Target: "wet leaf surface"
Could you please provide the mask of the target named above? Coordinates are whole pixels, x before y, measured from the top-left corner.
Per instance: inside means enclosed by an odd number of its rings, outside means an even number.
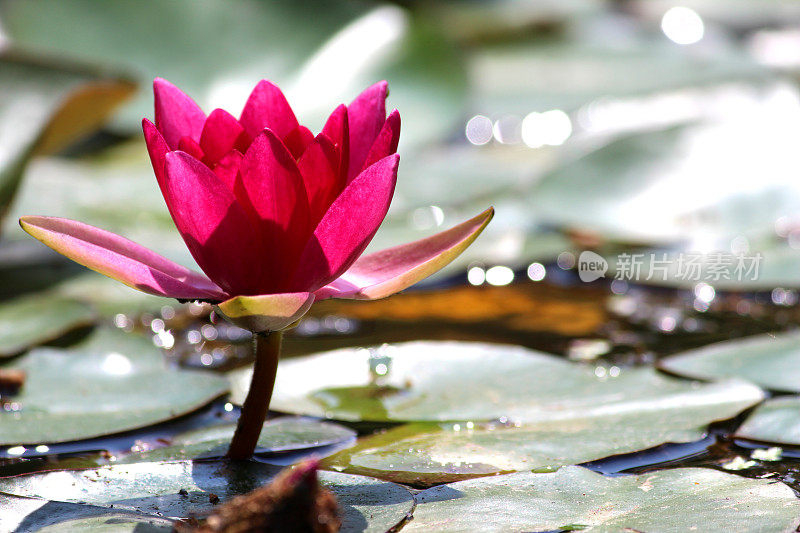
[[[634,410],[650,410],[690,401],[692,393],[696,388],[692,383],[665,377],[648,368],[617,370],[616,375],[598,375],[594,369],[547,354],[510,346],[474,343],[420,341],[367,349],[345,349],[281,362],[271,408],[280,411],[354,421],[485,421],[502,418],[523,423],[574,419],[592,416],[610,416]],[[232,374],[233,400],[238,403],[244,396],[249,377],[247,370]],[[747,402],[759,402],[762,393],[755,387],[737,383],[728,390],[746,394]]]
[[[800,446],[800,397],[780,397],[772,399],[757,407],[736,431],[735,437],[781,445]]]
[[[230,463],[217,461],[211,462],[182,462],[143,463],[115,466],[79,471],[59,471],[0,479],[0,491],[10,494],[58,502],[77,503],[81,502],[95,506],[113,508],[113,512],[130,511],[166,517],[187,517],[209,511],[214,506],[209,500],[209,494],[215,494],[221,503],[266,484],[280,471],[279,467],[253,462]],[[401,486],[364,477],[328,472],[320,472],[320,482],[335,494],[343,515],[343,531],[385,531],[402,521],[413,509],[414,501],[409,491]],[[35,510],[27,519],[34,520],[39,510]]]
[[[255,453],[272,453],[302,450],[340,444],[354,440],[356,432],[336,424],[298,417],[282,417],[277,419],[267,421],[263,427],[259,438]],[[236,425],[231,423],[204,427],[176,435],[168,446],[125,456],[119,461],[126,463],[184,459],[217,458],[224,456],[232,439]]]
[[[767,480],[753,480],[708,469],[685,468],[632,476],[606,477],[580,467],[565,467],[554,473],[521,473],[470,480],[432,488],[418,494],[414,518],[403,531],[473,531],[476,524],[485,524],[487,531],[561,531],[569,528],[592,531],[666,531],[721,530],[793,532],[800,522],[800,502],[786,485]]]
[[[54,340],[72,330],[93,324],[94,316],[92,309],[78,301],[44,295],[33,295],[0,303],[0,358],[16,355],[32,346]]]
[[[166,369],[162,355],[147,339],[123,332],[101,329],[81,344],[69,349],[39,348],[3,367],[24,370],[27,377],[24,385],[18,394],[5,398],[5,408],[0,414],[0,445],[51,443],[90,438],[142,427],[187,414],[227,392],[225,380],[205,372]]]
[[[745,379],[771,390],[790,392],[800,392],[800,333],[769,334],[715,344],[705,347],[673,355],[660,361],[661,368],[675,374],[697,379],[717,379],[727,377],[737,377]]]
[[[757,388],[742,382],[723,382],[692,388],[672,396],[660,396],[651,400],[628,398],[623,385],[616,391],[622,407],[610,406],[608,411],[587,409],[588,413],[568,410],[545,421],[532,420],[524,424],[507,423],[409,424],[359,441],[355,447],[344,450],[324,461],[325,467],[333,470],[373,476],[392,481],[423,486],[513,471],[544,471],[614,455],[630,453],[668,443],[692,442],[703,438],[709,423],[730,418],[761,401],[763,396]],[[647,380],[640,373],[638,378]]]

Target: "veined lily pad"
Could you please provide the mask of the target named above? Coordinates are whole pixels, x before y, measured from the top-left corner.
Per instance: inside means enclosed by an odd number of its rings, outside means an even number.
[[[55,151],[95,129],[117,105],[133,91],[132,83],[102,72],[66,66],[61,62],[56,64],[6,52],[0,56],[0,91],[3,96],[0,106],[0,217],[5,216],[22,177],[25,165],[31,156]]]
[[[142,463],[76,471],[58,471],[0,479],[0,491],[9,494],[67,503],[83,502],[91,505],[112,508],[111,512],[130,511],[175,518],[210,510],[209,493],[216,494],[222,502],[266,484],[280,471],[280,467],[252,462],[240,463],[179,461],[181,462]],[[406,488],[369,478],[329,472],[319,472],[320,481],[336,495],[343,517],[343,531],[385,531],[401,522],[413,508],[413,498]]]
[[[735,433],[735,437],[778,444],[783,445],[800,446],[800,397],[784,397],[769,400],[755,409]]]
[[[312,419],[296,417],[284,417],[267,421],[263,427],[257,444],[256,453],[269,453],[307,449],[342,443],[355,438],[356,433],[348,428],[328,422],[322,422]],[[123,456],[120,461],[126,463],[165,460],[192,459],[224,456],[233,437],[236,424],[222,424],[201,428],[176,435],[169,446]]]
[[[762,334],[749,338],[727,341],[673,355],[658,362],[663,369],[676,374],[692,378],[709,380],[727,377],[740,377],[771,390],[791,392],[800,392],[800,333]]]
[[[28,296],[0,303],[0,358],[7,357],[18,354],[31,346],[53,340],[74,329],[91,324],[94,318],[93,310],[80,302],[64,298],[41,296]]]
[[[397,482],[426,485],[512,471],[546,470],[600,459],[607,456],[634,452],[670,442],[690,442],[703,438],[708,423],[730,418],[761,400],[764,396],[759,389],[745,382],[730,381],[686,389],[681,401],[663,397],[653,402],[632,400],[630,405],[621,412],[588,413],[585,417],[576,412],[574,418],[557,419],[517,426],[513,424],[410,424],[359,441],[355,447],[346,449],[324,460],[325,467],[338,471],[373,476]],[[620,388],[620,397],[626,393]]]
[[[558,357],[513,346],[458,342],[412,342],[371,349],[344,349],[300,358],[285,360],[280,363],[271,407],[279,411],[353,421],[483,421],[503,418],[526,423],[621,415],[625,413],[661,410],[690,403],[696,388],[692,383],[663,376],[650,369],[624,369],[613,377]],[[249,372],[233,373],[233,401],[242,401],[249,383]],[[752,402],[758,401],[762,394],[754,387],[740,384],[729,390],[737,390]]]
[[[476,479],[432,488],[418,494],[414,518],[402,531],[446,530],[453,532],[474,531],[477,523],[485,531],[559,531],[563,530],[610,531],[750,531],[793,532],[800,522],[800,502],[789,487],[773,480],[749,479],[709,469],[686,468],[649,473],[633,476],[607,477],[580,467],[565,467],[554,473],[523,473]]]
[[[8,398],[13,409],[0,411],[0,445],[52,443],[91,438],[142,427],[171,419],[189,413],[225,393],[227,388],[224,380],[212,374],[199,371],[168,370],[158,349],[145,338],[119,331],[99,330],[89,339],[76,347],[65,350],[39,348],[4,366],[23,370],[27,377],[19,393]]]
[[[58,532],[77,533],[88,532],[92,533],[145,532],[172,532],[174,521],[154,516],[148,516],[138,513],[127,511],[114,512],[104,507],[73,503],[57,502],[34,498],[27,498],[0,493],[0,527],[4,531],[13,531],[17,533],[33,533]]]

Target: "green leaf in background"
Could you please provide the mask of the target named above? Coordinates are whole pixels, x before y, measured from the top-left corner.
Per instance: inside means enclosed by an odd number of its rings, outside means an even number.
[[[285,360],[280,363],[271,408],[278,411],[352,421],[468,421],[477,422],[505,418],[523,423],[540,423],[615,416],[630,412],[662,411],[691,404],[693,398],[700,398],[696,384],[663,376],[650,368],[616,369],[614,376],[596,373],[596,369],[567,361],[558,357],[513,346],[460,342],[432,342],[419,341],[368,349],[345,349]],[[744,383],[715,384],[708,392],[717,391],[721,402],[744,402],[740,406],[752,405],[763,398],[757,387]],[[250,379],[248,369],[231,373],[233,402],[242,402]]]
[[[54,340],[71,331],[92,324],[94,317],[92,309],[78,301],[46,295],[32,295],[0,303],[0,359],[19,354],[32,346]]]
[[[485,531],[551,531],[574,530],[601,532],[635,531],[746,531],[793,532],[800,522],[800,502],[789,487],[773,480],[745,478],[709,469],[685,468],[609,478],[577,466],[563,468],[554,473],[524,473],[476,479],[432,488],[418,494],[414,518],[403,530],[408,532],[443,530],[454,532],[473,532],[477,523]]]
[[[564,418],[518,425],[512,424],[409,424],[359,441],[355,447],[346,449],[324,460],[323,467],[354,474],[369,475],[396,482],[429,485],[512,471],[555,469],[562,466],[597,460],[608,456],[634,452],[671,442],[690,442],[703,438],[709,423],[730,418],[761,400],[763,396],[758,389],[746,383],[728,381],[688,389],[681,397],[652,402],[631,400],[617,412],[573,413],[562,413]],[[621,386],[618,396],[625,397],[626,391]],[[571,384],[561,381],[569,389]]]
[[[97,70],[51,62],[12,52],[4,52],[0,57],[0,219],[6,215],[23,175],[25,166],[32,155],[55,152],[97,128],[118,105],[133,92],[134,86],[130,81]]]
[[[668,372],[696,379],[710,380],[733,377],[742,378],[768,389],[785,392],[800,392],[800,333],[781,333],[760,335],[748,338],[722,342],[676,354],[660,360],[659,366]]]
[[[19,393],[8,397],[8,401],[19,406],[18,410],[0,410],[0,445],[33,444],[64,442],[101,436],[143,427],[178,417],[199,408],[227,391],[226,381],[212,374],[199,371],[166,369],[162,355],[154,345],[143,337],[118,331],[100,329],[80,345],[64,350],[39,348],[3,366],[23,370],[27,377]]]
[[[736,431],[735,437],[764,442],[774,443],[781,445],[800,446],[800,397],[782,397],[771,399],[757,407]]]
[[[90,157],[80,159],[42,158],[30,166],[11,215],[16,216],[39,214],[75,219],[122,235],[190,267],[195,264],[174,225],[160,192],[143,141],[137,141],[123,144]],[[5,238],[30,239],[15,224],[4,232]]]
[[[280,467],[252,462],[183,462],[141,463],[75,471],[59,471],[0,479],[0,491],[8,494],[59,502],[76,503],[80,502],[95,506],[108,507],[110,512],[131,511],[174,518],[187,517],[192,513],[199,514],[210,510],[209,493],[216,494],[221,502],[253,490],[269,482],[280,471]],[[343,531],[383,532],[397,525],[413,510],[414,502],[410,492],[401,486],[365,477],[328,472],[319,472],[320,483],[333,492],[337,499],[342,513]],[[25,519],[34,521],[38,518],[36,510]],[[182,489],[187,492],[186,497],[178,493]]]
[[[404,143],[439,138],[455,124],[464,98],[464,70],[454,50],[427,18],[417,20],[401,8],[367,2],[294,1],[216,0],[176,0],[166,4],[157,0],[120,0],[98,9],[93,0],[37,0],[5,2],[0,10],[4,28],[12,42],[87,61],[124,66],[138,73],[143,90],[119,118],[117,126],[129,132],[139,130],[141,117],[153,115],[151,92],[147,89],[155,76],[167,78],[193,97],[207,112],[218,106],[238,114],[251,90],[261,78],[271,79],[283,87],[302,121],[320,128],[324,114],[330,113],[338,103],[349,102],[366,86],[382,78],[389,80],[392,94],[388,104],[402,110],[404,119]]]
[[[348,428],[332,423],[297,417],[282,417],[265,423],[260,434],[255,453],[272,453],[307,449],[343,443],[355,439],[356,433]],[[148,462],[163,460],[193,459],[214,457],[219,458],[224,456],[232,439],[236,425],[231,423],[204,427],[179,434],[170,439],[170,445],[165,447],[128,455],[121,458],[119,463]]]

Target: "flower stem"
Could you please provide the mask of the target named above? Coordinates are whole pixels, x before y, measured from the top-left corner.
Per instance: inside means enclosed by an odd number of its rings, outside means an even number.
[[[254,335],[254,342],[255,362],[250,387],[242,408],[236,429],[227,454],[228,458],[236,460],[249,459],[253,454],[267,414],[276,376],[282,341],[282,331],[277,331],[262,335]]]

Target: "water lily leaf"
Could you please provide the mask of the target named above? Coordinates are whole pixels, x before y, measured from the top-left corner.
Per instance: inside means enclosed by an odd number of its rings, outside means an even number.
[[[348,428],[333,423],[298,417],[283,417],[267,421],[262,428],[255,453],[270,453],[308,449],[342,443],[355,438],[356,433]],[[124,463],[182,459],[217,458],[224,456],[233,437],[236,424],[222,424],[193,430],[176,435],[169,446],[123,456],[118,462]]]
[[[103,507],[74,503],[56,502],[35,498],[26,498],[0,493],[0,508],[2,512],[0,524],[4,531],[13,531],[17,533],[69,532],[74,533],[89,532],[96,533],[137,532],[141,533],[162,531],[169,532],[173,530],[173,521],[155,516],[147,516],[139,513],[122,511],[115,512]]]
[[[0,412],[0,445],[52,443],[91,438],[147,426],[189,413],[225,393],[228,387],[222,378],[205,372],[184,370],[168,370],[158,349],[145,338],[120,331],[101,329],[79,345],[68,349],[38,348],[4,366],[24,370],[27,379],[19,393],[7,399],[16,408]]]
[[[98,127],[118,104],[133,92],[134,84],[119,77],[83,68],[31,59],[19,53],[6,52],[0,55],[0,91],[4,95],[0,107],[0,201],[0,217],[5,216],[21,180],[26,163],[32,155],[54,152]]]
[[[756,408],[737,430],[735,436],[741,438],[784,445],[800,446],[800,398],[794,397],[772,398]]]
[[[757,335],[749,338],[722,342],[673,355],[663,359],[658,363],[661,368],[675,374],[692,378],[709,380],[730,377],[739,377],[771,390],[789,392],[800,392],[800,334],[795,333]]]
[[[280,471],[280,467],[254,462],[182,462],[142,463],[75,471],[58,471],[0,479],[0,491],[14,495],[68,503],[83,502],[94,506],[113,507],[113,512],[126,511],[157,513],[165,517],[184,517],[210,510],[209,493],[216,494],[222,502],[266,484]],[[343,531],[386,531],[401,522],[413,509],[413,499],[407,488],[365,477],[329,472],[319,472],[320,482],[335,494],[343,515]]]
[[[191,95],[207,111],[221,106],[237,116],[254,84],[265,76],[282,86],[301,120],[319,130],[323,123],[322,110],[329,114],[339,103],[351,101],[365,86],[383,78],[389,81],[392,93],[390,105],[402,110],[405,124],[402,143],[442,136],[459,117],[465,94],[465,73],[458,54],[426,17],[415,19],[398,6],[377,6],[370,2],[331,2],[320,0],[300,4],[290,1],[261,2],[244,0],[233,10],[225,0],[209,0],[199,10],[191,0],[177,0],[166,5],[156,0],[126,0],[99,11],[91,0],[40,0],[4,4],[1,14],[9,38],[21,45],[33,46],[89,61],[126,66],[138,73],[144,88],[157,76],[165,77]],[[127,131],[139,130],[142,116],[152,116],[152,97],[149,90],[142,90],[135,101],[124,110],[115,125]],[[221,28],[237,28],[223,39],[209,39],[208,35],[218,35]],[[43,20],[41,12],[53,13],[52,20]],[[153,24],[153,14],[158,13],[159,24]]]
[[[746,383],[728,381],[687,389],[679,402],[663,397],[653,402],[632,400],[620,412],[572,413],[573,417],[521,424],[475,424],[471,422],[454,424],[409,424],[359,441],[355,447],[346,449],[324,460],[325,468],[356,474],[369,475],[392,481],[424,486],[474,477],[514,471],[536,470],[541,471],[646,449],[668,442],[690,442],[703,438],[708,423],[730,418],[762,400],[763,394],[755,387]],[[625,397],[624,387],[619,388],[619,396]]]
[[[54,340],[74,329],[90,325],[94,319],[94,314],[91,308],[77,301],[63,298],[34,295],[0,303],[0,359],[18,354],[31,346]]]
[[[764,479],[750,479],[709,469],[685,468],[627,476],[607,477],[580,467],[565,467],[554,473],[523,473],[476,479],[432,488],[419,493],[413,521],[404,527],[404,531],[472,531],[478,523],[490,531],[560,531],[565,530],[610,531],[771,531],[792,532],[800,522],[800,502],[789,487],[782,483]]]
[[[693,384],[663,376],[651,369],[624,369],[618,375],[598,377],[594,369],[547,354],[512,346],[461,342],[411,342],[372,349],[343,349],[310,356],[285,360],[280,363],[271,408],[279,411],[353,421],[486,421],[505,417],[513,421],[543,423],[547,421],[572,420],[595,416],[615,416],[631,410],[646,411],[691,403],[695,388]],[[740,394],[751,402],[758,402],[762,395],[757,388],[746,384],[720,385],[721,390]],[[249,381],[248,373],[240,371],[232,375],[234,401],[242,401]]]

